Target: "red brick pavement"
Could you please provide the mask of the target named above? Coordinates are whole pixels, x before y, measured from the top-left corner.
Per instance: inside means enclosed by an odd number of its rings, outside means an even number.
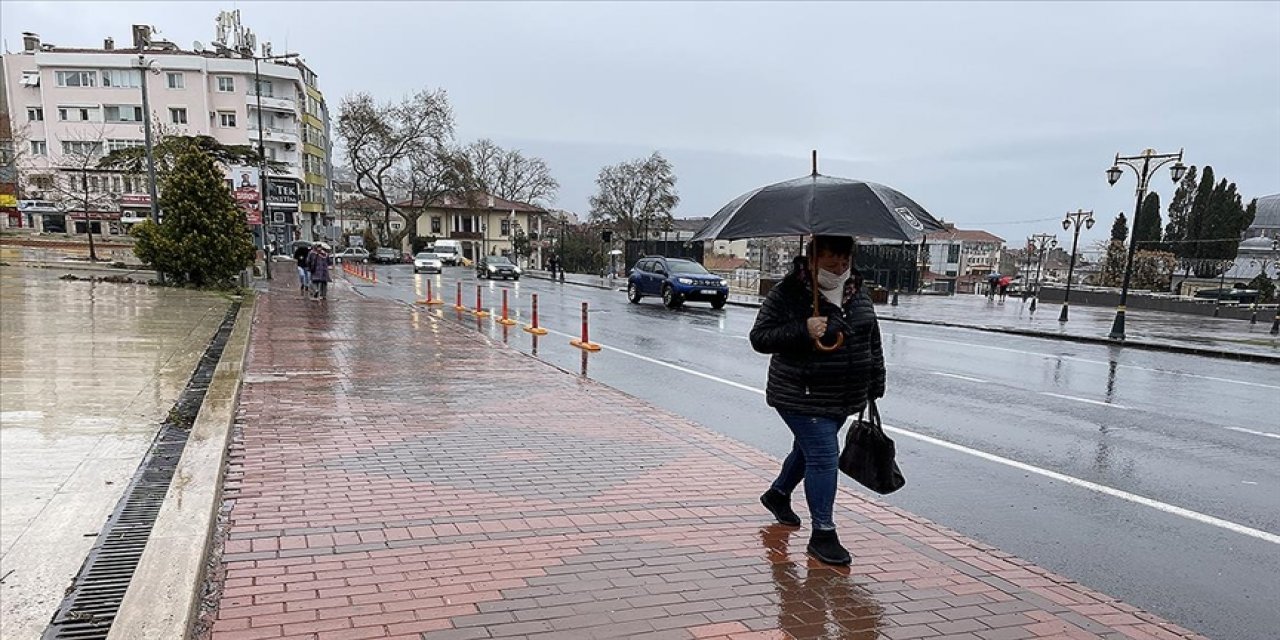
[[[836,506],[842,538],[855,556],[852,567],[834,570],[804,555],[807,533],[771,525],[756,499],[778,468],[778,460],[610,388],[566,373],[495,343],[438,313],[360,297],[339,285],[330,302],[307,302],[291,291],[285,278],[259,303],[226,486],[222,553],[202,636],[216,640],[289,639],[676,638],[756,639],[785,638],[1016,640],[1027,638],[1163,640],[1200,637],[1130,606],[908,513],[842,488]]]

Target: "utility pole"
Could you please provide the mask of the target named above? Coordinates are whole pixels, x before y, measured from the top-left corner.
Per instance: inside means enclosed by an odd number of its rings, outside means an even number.
[[[152,134],[152,121],[149,97],[149,73],[151,69],[150,64],[141,51],[145,43],[140,41],[138,60],[143,111],[144,147],[147,165],[150,219],[153,224],[160,224],[157,188],[157,181],[154,156],[154,146]],[[157,271],[158,282],[164,284],[164,273]]]

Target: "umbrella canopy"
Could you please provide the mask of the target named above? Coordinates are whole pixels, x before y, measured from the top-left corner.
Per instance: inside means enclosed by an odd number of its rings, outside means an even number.
[[[815,172],[811,175],[763,187],[744,194],[726,205],[709,220],[692,240],[696,241],[784,236],[828,235],[908,241],[918,240],[925,233],[945,230],[944,226],[918,204],[905,195],[887,186],[871,182],[825,176]]]

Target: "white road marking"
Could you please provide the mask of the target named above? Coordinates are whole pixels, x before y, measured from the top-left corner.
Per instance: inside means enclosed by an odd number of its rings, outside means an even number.
[[[1049,392],[1040,392],[1038,394],[1057,398],[1092,404],[1096,405],[1121,409],[1130,409],[1127,406],[1085,398]]]
[[[725,333],[718,331],[697,327],[691,327],[693,330],[728,338],[743,340],[749,340],[748,336]]]
[[[1095,360],[1073,356],[1067,356],[973,343],[892,332],[888,332],[883,335],[926,341],[985,349],[1035,356],[1050,359],[1059,359],[1105,366],[1109,366],[1109,362]],[[1171,370],[1124,364],[1117,364],[1117,367],[1215,381],[1263,388],[1280,390],[1280,386],[1218,377]]]
[[[1245,428],[1235,427],[1225,427],[1226,429],[1249,434],[1273,438],[1280,439],[1280,434],[1258,431]]]
[[[989,461],[1136,504],[1274,544],[1280,545],[1280,535],[1257,529],[1110,487],[1000,456],[901,428],[884,425],[885,429],[890,432]],[[760,395],[764,395],[764,390],[709,374],[659,360],[607,345],[600,344],[606,352],[615,352],[644,361]],[[551,329],[550,333],[569,338],[577,337]]]
[[[946,377],[958,379],[978,383],[986,383],[989,381],[973,377],[962,375],[938,371],[932,371],[931,374]]]

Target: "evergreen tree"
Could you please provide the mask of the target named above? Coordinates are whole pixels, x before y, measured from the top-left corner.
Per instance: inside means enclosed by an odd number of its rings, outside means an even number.
[[[1128,239],[1128,226],[1125,214],[1122,212],[1117,215],[1111,230],[1111,240],[1123,243],[1127,243]]]
[[[225,286],[254,260],[254,247],[244,214],[234,201],[222,174],[209,154],[191,144],[176,152],[172,169],[164,177],[159,205],[163,213],[162,223],[146,221],[136,226],[133,231],[138,240],[134,250],[138,257],[162,273],[174,284],[198,286]]]
[[[1212,166],[1206,166],[1202,174],[1189,210],[1186,220],[1185,233],[1183,239],[1187,247],[1185,256],[1191,258],[1200,258],[1209,257],[1209,252],[1199,241],[1207,238],[1204,233],[1206,214],[1213,200],[1214,180],[1214,172]]]
[[[1147,194],[1135,219],[1134,226],[1134,232],[1135,250],[1157,250],[1162,237],[1160,213],[1160,199],[1158,193],[1152,192]]]
[[[1187,257],[1186,251],[1189,245],[1181,241],[1187,240],[1188,224],[1188,219],[1197,188],[1197,167],[1193,165],[1188,170],[1180,182],[1168,207],[1168,221],[1164,233],[1164,241],[1169,244],[1170,250],[1179,258]]]

